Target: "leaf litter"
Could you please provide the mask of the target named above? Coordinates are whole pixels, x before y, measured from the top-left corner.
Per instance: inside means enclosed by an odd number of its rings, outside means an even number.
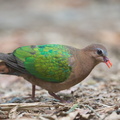
[[[120,81],[117,81],[109,80],[107,81],[101,81],[91,85],[92,84],[87,83],[87,81],[82,83],[78,86],[69,93],[70,91],[69,89],[67,93],[62,92],[57,94],[63,98],[61,99],[66,99],[67,103],[61,103],[57,101],[50,96],[48,95],[46,91],[39,88],[36,91],[37,94],[35,100],[31,100],[30,96],[29,96],[31,88],[31,86],[29,85],[25,85],[29,83],[23,81],[15,82],[12,86],[11,92],[17,93],[11,96],[13,94],[7,95],[4,94],[8,94],[6,89],[1,96],[0,113],[0,119],[16,119],[20,120],[25,119],[23,120],[34,119],[39,120],[37,119],[44,120],[97,120],[115,120],[120,119],[120,114],[119,110],[120,106],[119,100],[120,102],[120,96],[119,92],[120,90],[120,86],[119,88]],[[19,97],[19,94],[15,87],[14,89],[15,84],[19,84],[19,87],[21,84],[21,93]],[[18,93],[19,98],[21,97],[22,98],[18,101],[11,101],[11,99],[16,97],[17,94]],[[22,96],[22,93],[24,93],[24,90],[29,92],[25,92]],[[29,97],[24,97],[24,96],[28,96]],[[8,89],[10,89],[9,86]],[[11,103],[14,102],[16,103]],[[23,87],[23,91],[22,90]]]

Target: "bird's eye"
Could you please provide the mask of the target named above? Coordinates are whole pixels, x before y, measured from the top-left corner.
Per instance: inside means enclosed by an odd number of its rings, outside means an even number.
[[[99,55],[103,55],[103,51],[99,49],[97,51],[98,56]]]

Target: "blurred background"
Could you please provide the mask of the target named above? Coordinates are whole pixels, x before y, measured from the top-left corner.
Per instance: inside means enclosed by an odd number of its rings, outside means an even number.
[[[120,38],[120,1],[118,0],[74,0],[76,1],[70,0],[62,0],[58,1],[54,0],[22,0],[18,1],[14,0],[0,0],[0,39],[2,43],[2,47],[1,51],[7,52],[11,52],[14,49],[19,46],[31,44],[44,44],[53,43],[66,44],[79,47],[82,47],[91,43],[96,43],[100,42],[107,45],[108,46],[116,46],[114,47],[120,46],[120,42],[119,44]],[[12,44],[6,45],[6,41]],[[5,41],[5,46],[4,44]]]
[[[101,79],[114,80],[120,80],[120,62],[119,64],[120,58],[120,0],[58,0],[60,1],[54,0],[18,0],[20,1],[14,0],[0,0],[0,52],[4,52],[7,53],[11,52],[18,47],[26,45],[49,44],[57,43],[59,44],[70,45],[78,48],[82,48],[89,44],[94,43],[100,43],[106,46],[109,52],[109,57],[114,66],[110,70],[104,65],[102,64],[97,67],[93,71],[91,75],[88,79],[93,78],[97,78],[101,77]],[[8,87],[10,91],[12,89],[10,85],[12,82],[18,80],[18,78],[14,76],[6,76],[0,75],[1,86],[0,84],[2,93],[4,93],[4,88]],[[20,85],[15,84],[16,88]]]

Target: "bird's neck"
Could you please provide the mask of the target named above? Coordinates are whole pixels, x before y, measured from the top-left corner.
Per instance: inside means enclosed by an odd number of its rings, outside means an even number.
[[[81,59],[78,59],[79,61],[78,60],[79,64],[78,68],[79,67],[78,69],[79,71],[79,76],[82,76],[82,79],[85,79],[96,65],[98,64],[96,63],[95,63],[94,59],[91,57],[93,56],[91,56],[87,53],[81,50],[79,54],[79,58]]]

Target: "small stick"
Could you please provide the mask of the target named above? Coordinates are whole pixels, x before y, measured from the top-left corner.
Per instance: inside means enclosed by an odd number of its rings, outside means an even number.
[[[45,104],[37,102],[35,103],[12,103],[0,104],[0,110],[4,110],[3,111],[9,110],[16,106],[18,106],[19,109],[28,109],[32,108],[33,110],[33,108],[44,107],[51,107],[64,106],[64,104],[58,104],[54,105],[56,104],[53,105],[49,104]]]
[[[84,106],[89,108],[97,117],[101,118],[99,114],[91,107],[88,105],[84,105]]]
[[[75,104],[65,113],[69,114],[69,113],[74,111],[79,105],[77,104]]]

